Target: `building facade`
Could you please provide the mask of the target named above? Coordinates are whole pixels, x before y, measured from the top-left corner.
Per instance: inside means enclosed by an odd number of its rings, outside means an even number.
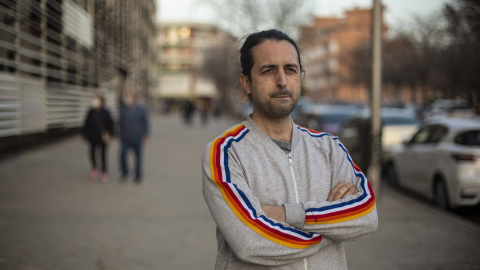
[[[168,101],[177,101],[203,99],[212,100],[219,98],[219,90],[215,81],[210,76],[206,76],[204,69],[204,64],[207,57],[212,54],[210,50],[231,44],[235,44],[236,40],[230,35],[213,25],[196,23],[159,23],[158,30],[157,44],[160,57],[160,66],[158,76],[159,80],[157,88],[151,94],[159,100]]]
[[[368,98],[368,91],[367,86],[361,85],[355,85],[351,80],[351,76],[354,71],[350,67],[350,55],[353,50],[359,46],[365,46],[370,42],[372,15],[371,14],[371,9],[363,9],[355,8],[345,11],[345,17],[315,17],[313,25],[306,25],[301,27],[301,32],[300,45],[304,52],[305,56],[305,67],[306,73],[304,83],[305,94],[314,100],[324,102],[331,101],[358,102],[367,102]],[[386,31],[385,23],[384,25],[383,30]]]
[[[156,30],[154,22],[156,10],[155,0],[9,0],[0,2],[0,107],[0,137],[20,135],[46,131],[52,128],[77,127],[81,125],[92,96],[97,93],[103,93],[107,99],[107,106],[116,114],[116,97],[121,89],[132,89],[145,96],[154,84],[156,54],[152,43]]]

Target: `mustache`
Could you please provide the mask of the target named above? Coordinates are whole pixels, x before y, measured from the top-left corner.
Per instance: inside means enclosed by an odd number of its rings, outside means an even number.
[[[286,95],[292,97],[293,95],[292,91],[291,90],[287,88],[282,88],[284,89],[280,89],[270,94],[270,97],[273,98],[277,97],[278,96],[282,96]]]

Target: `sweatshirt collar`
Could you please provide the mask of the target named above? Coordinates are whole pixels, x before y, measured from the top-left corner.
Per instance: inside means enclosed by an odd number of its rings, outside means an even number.
[[[244,125],[252,132],[256,134],[264,143],[274,144],[277,148],[278,147],[266,133],[254,122],[250,115],[249,115],[245,121],[244,120]],[[298,142],[300,138],[300,132],[298,129],[296,124],[291,119],[292,123],[292,133],[291,150],[293,150],[298,143]]]

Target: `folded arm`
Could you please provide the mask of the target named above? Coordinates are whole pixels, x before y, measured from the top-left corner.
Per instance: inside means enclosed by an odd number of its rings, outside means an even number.
[[[343,195],[336,195],[335,188],[333,188],[331,194],[326,200],[312,201],[285,204],[286,222],[291,225],[308,232],[317,233],[336,241],[351,241],[371,233],[377,229],[378,221],[375,203],[375,197],[369,183],[363,173],[353,162],[344,146],[335,138],[335,146],[331,154],[332,158],[332,186],[337,185],[339,183],[345,183],[345,185],[337,190],[344,190],[348,187],[348,191]]]
[[[241,167],[236,163],[229,149],[231,144],[241,139],[248,131],[243,126],[238,126],[213,142],[207,148],[203,157],[203,191],[205,199],[218,228],[237,258],[249,262],[264,265],[285,265],[314,254],[324,247],[333,242],[317,234],[303,231],[266,216],[258,200],[250,190]]]

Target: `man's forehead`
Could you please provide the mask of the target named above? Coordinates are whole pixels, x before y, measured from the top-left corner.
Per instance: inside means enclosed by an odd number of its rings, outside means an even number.
[[[268,40],[261,43],[253,48],[252,52],[254,59],[254,66],[259,65],[261,66],[267,64],[294,64],[298,65],[298,59],[297,52],[295,48],[292,44],[287,41],[283,40],[279,41],[272,40]]]

